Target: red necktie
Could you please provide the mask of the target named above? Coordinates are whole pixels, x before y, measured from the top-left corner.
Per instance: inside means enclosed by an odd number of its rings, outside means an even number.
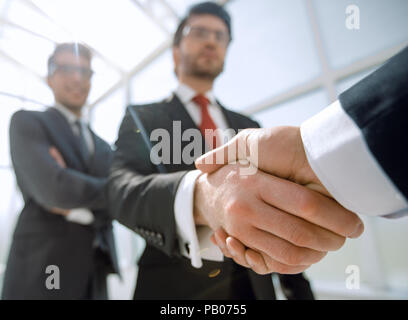
[[[200,106],[201,112],[201,119],[200,130],[202,134],[205,138],[208,146],[212,145],[211,144],[209,140],[208,142],[206,137],[205,130],[209,130],[209,129],[213,130],[213,136],[212,134],[213,141],[213,145],[212,143],[213,148],[217,148],[217,136],[214,132],[217,128],[214,122],[209,113],[208,107],[209,103],[209,102],[208,98],[201,94],[199,94],[192,99],[193,102]],[[211,135],[207,138],[210,139]]]

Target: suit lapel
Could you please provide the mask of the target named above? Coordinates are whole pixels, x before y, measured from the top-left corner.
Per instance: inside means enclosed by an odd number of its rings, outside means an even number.
[[[94,147],[94,152],[89,162],[89,171],[91,175],[98,176],[106,176],[108,169],[109,171],[110,162],[112,155],[112,151],[105,141],[100,138],[93,132],[91,128],[88,127],[91,133],[93,139]]]
[[[200,130],[191,117],[185,107],[175,93],[172,96],[160,103],[149,106],[142,106],[138,111],[138,106],[133,107],[138,114],[149,137],[153,130],[160,128],[168,132],[170,136],[171,146],[171,158],[173,159],[174,140],[174,121],[180,121],[181,125],[181,134],[190,129]],[[245,124],[236,117],[235,118],[234,113],[227,110],[217,101],[221,108],[222,112],[229,127],[229,128],[233,128],[236,134],[239,129],[245,128]],[[169,172],[173,172],[181,170],[194,170],[195,166],[194,163],[181,165],[183,166],[181,167],[172,161],[170,165],[165,165]],[[200,134],[202,147],[201,154],[205,153],[206,143],[204,137]],[[192,142],[190,141],[181,141],[181,152],[183,152],[184,148]],[[176,137],[176,139],[181,138],[182,137]]]
[[[48,117],[48,121],[45,121],[45,125],[49,128],[53,136],[53,140],[55,140],[58,145],[56,146],[60,152],[67,156],[69,155],[71,159],[79,160],[82,166],[82,170],[87,168],[87,164],[80,150],[79,142],[72,131],[71,127],[68,122],[65,118],[59,111],[54,108],[49,108],[43,113]],[[68,144],[66,143],[68,140]],[[64,150],[65,152],[61,151]],[[75,155],[75,157],[72,156]]]
[[[168,112],[173,121],[181,121],[181,131],[182,133],[189,129],[194,129],[200,131],[199,127],[195,123],[187,111],[185,107],[176,94],[173,94],[173,97],[169,104]],[[201,138],[202,153],[205,153],[206,144],[204,136],[200,134]],[[185,146],[190,143],[187,141],[182,141],[181,147],[182,146],[181,150],[183,150]],[[192,168],[195,168],[194,164],[192,164]]]
[[[234,129],[235,133],[236,134],[237,134],[239,129],[243,129],[242,128],[240,124],[233,115],[233,113],[228,110],[217,100],[216,102],[217,102],[220,107],[223,114],[228,125],[228,127]]]
[[[182,103],[174,93],[172,96],[160,103],[155,104],[152,106],[144,107],[139,110],[138,111],[137,106],[134,110],[138,113],[148,135],[149,137],[151,135],[152,131],[159,128],[164,130],[169,133],[170,139],[170,148],[171,152],[170,156],[171,160],[171,164],[164,165],[169,172],[174,172],[182,170],[191,170],[195,169],[194,163],[188,164],[184,163],[178,164],[178,161],[174,161],[173,156],[173,150],[175,146],[175,143],[180,143],[180,141],[175,141],[181,139],[180,135],[179,138],[174,130],[174,122],[176,121],[180,122],[181,128],[181,135],[188,129],[195,129],[199,131],[199,129],[195,124]],[[180,151],[182,152],[186,146],[191,142],[189,141],[181,141],[181,147]],[[204,138],[201,136],[203,148],[205,146]]]
[[[173,96],[169,98],[169,101],[167,106],[165,109],[165,111],[170,118],[174,121],[181,121],[182,127],[182,129],[191,129],[189,128],[199,129],[196,125],[183,104],[177,96],[176,94],[173,94]]]

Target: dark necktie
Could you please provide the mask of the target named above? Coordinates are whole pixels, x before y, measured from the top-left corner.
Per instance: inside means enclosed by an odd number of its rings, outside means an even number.
[[[200,94],[196,96],[191,100],[194,102],[199,106],[200,106],[201,112],[201,119],[200,130],[202,134],[205,138],[208,146],[211,146],[211,141],[207,141],[212,137],[212,148],[216,148],[217,146],[217,136],[214,132],[217,128],[214,122],[209,113],[208,106],[209,106],[209,102],[208,98],[201,94]],[[211,135],[207,137],[206,136],[205,131],[208,130],[213,130],[213,135]]]
[[[90,158],[90,152],[87,145],[84,134],[83,127],[80,121],[78,120],[76,121],[75,122],[75,126],[76,126],[78,130],[78,134],[77,136],[80,148],[80,151],[86,163],[88,163],[88,162]]]

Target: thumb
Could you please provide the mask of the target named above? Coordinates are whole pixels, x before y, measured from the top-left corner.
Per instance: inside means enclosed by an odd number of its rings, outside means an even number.
[[[228,163],[240,160],[247,159],[246,153],[247,153],[246,141],[250,130],[243,130],[233,138],[225,144],[213,150],[208,152],[200,157],[196,159],[195,164],[196,168],[205,173],[211,173],[217,170]]]

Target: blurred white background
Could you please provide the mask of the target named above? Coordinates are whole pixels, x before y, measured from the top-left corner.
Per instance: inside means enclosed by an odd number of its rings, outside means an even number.
[[[53,97],[45,82],[46,62],[56,43],[67,41],[81,41],[91,47],[94,53],[93,69],[95,70],[88,108],[91,125],[100,136],[113,144],[127,104],[154,101],[168,96],[177,84],[174,76],[171,52],[171,40],[179,19],[195,1],[181,0],[0,0],[0,191],[0,288],[14,225],[22,203],[15,181],[9,155],[8,130],[10,116],[20,108],[39,110],[53,104]],[[219,100],[228,107],[252,116],[265,127],[288,124],[297,125],[335,100],[337,95],[371,72],[408,43],[408,0],[232,0],[223,2],[233,17],[233,41],[229,50],[225,71],[217,81],[215,91]],[[317,297],[323,299],[408,299],[408,218],[397,220],[363,217],[366,227],[364,235],[356,240],[349,240],[341,250],[330,254],[321,262],[311,267],[307,272]],[[122,283],[115,277],[110,278],[110,295],[112,299],[131,299],[137,275],[137,260],[144,248],[144,240],[119,224],[115,224],[117,243],[124,279]],[[350,30],[345,27],[346,7],[352,3],[360,8],[360,30]],[[360,268],[360,290],[346,289],[346,267],[355,264]]]

